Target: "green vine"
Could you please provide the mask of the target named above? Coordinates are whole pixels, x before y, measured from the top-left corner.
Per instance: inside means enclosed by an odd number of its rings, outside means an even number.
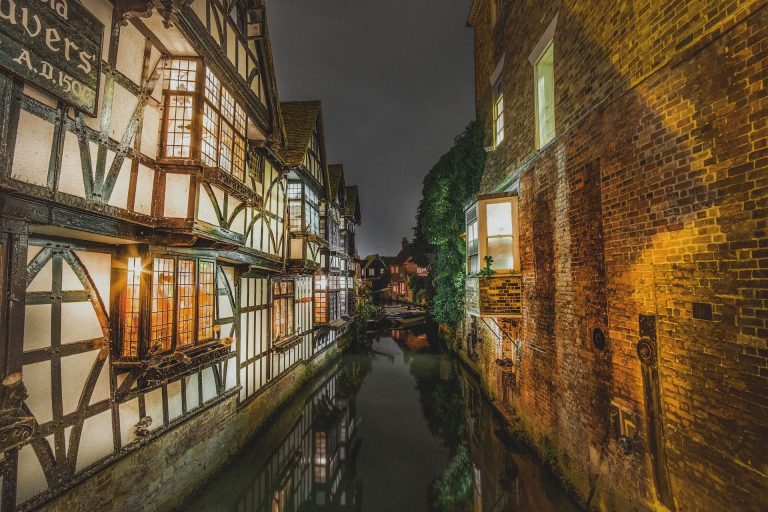
[[[416,262],[430,267],[430,279],[428,283],[413,283],[415,292],[422,290],[427,297],[432,316],[437,322],[454,324],[461,319],[465,271],[465,242],[462,236],[465,230],[465,207],[478,193],[486,156],[483,143],[484,135],[480,124],[474,120],[454,141],[452,148],[440,159],[424,178],[421,199],[417,214],[414,242]]]

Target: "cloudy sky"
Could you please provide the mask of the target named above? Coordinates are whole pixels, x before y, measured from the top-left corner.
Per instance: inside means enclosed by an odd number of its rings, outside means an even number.
[[[326,142],[330,163],[343,162],[347,184],[356,184],[360,187],[363,224],[357,233],[358,251],[362,257],[370,253],[395,254],[403,236],[411,237],[424,175],[474,116],[472,30],[465,25],[471,0],[268,0],[267,13],[281,100],[322,99]]]

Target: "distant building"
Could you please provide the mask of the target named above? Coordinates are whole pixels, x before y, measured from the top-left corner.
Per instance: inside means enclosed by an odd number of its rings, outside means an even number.
[[[415,253],[413,244],[408,239],[404,237],[401,243],[401,250],[392,260],[389,264],[390,282],[388,297],[390,300],[403,302],[414,302],[413,290],[411,289],[410,282],[413,277],[426,277],[428,274],[428,269],[417,264],[414,260]]]
[[[390,273],[387,261],[390,261],[394,258],[383,257],[378,254],[373,254],[366,257],[361,263],[361,280],[371,291],[376,298],[386,291],[390,283]]]

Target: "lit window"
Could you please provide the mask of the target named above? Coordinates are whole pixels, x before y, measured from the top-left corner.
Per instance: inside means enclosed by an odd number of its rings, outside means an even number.
[[[498,273],[516,272],[520,271],[517,225],[517,196],[507,194],[500,196],[479,197],[477,203],[471,206],[467,211],[466,218],[467,240],[467,272],[473,274],[479,272],[486,268],[487,262],[487,256],[491,258],[491,271]]]
[[[327,479],[328,445],[327,447],[327,436],[325,432],[315,432],[314,437],[314,446],[315,450],[314,457],[314,483],[325,483]]]
[[[319,203],[318,196],[312,189],[297,182],[290,182],[287,189],[289,226],[292,232],[304,232],[317,235],[320,231],[319,212],[318,214]]]
[[[138,355],[139,336],[140,312],[140,283],[142,266],[142,262],[141,258],[128,258],[127,277],[127,282],[125,300],[125,313],[123,345],[123,351],[122,356],[135,359]]]
[[[272,311],[272,325],[273,339],[285,338],[293,335],[295,330],[294,321],[294,304],[295,300],[294,289],[294,281],[290,280],[273,282],[272,290],[273,294]]]
[[[195,314],[196,282],[195,261],[189,260],[180,260],[178,265],[177,284],[178,296],[177,319],[177,346],[183,346],[194,343],[195,335]]]
[[[536,62],[535,67],[535,91],[536,113],[537,147],[541,148],[553,139],[555,135],[554,88],[554,73],[553,50],[553,44],[551,41]]]
[[[170,350],[172,345],[173,331],[174,295],[174,260],[170,258],[155,258],[153,268],[152,291],[152,305],[151,328],[150,347],[156,350],[163,351]]]
[[[214,336],[213,324],[214,318],[214,302],[215,298],[214,281],[214,263],[210,261],[201,261],[199,267],[198,302],[198,340],[201,341],[211,340]]]
[[[512,208],[510,202],[502,202],[498,203],[485,203],[486,223],[487,234],[486,243],[487,254],[493,258],[493,264],[495,268],[508,270],[514,268],[513,255]]]
[[[479,255],[478,234],[477,207],[472,207],[467,211],[466,218],[466,223],[467,259],[468,263],[467,268],[467,272],[471,274],[477,273],[479,270]]]
[[[501,76],[499,77],[493,85],[494,100],[493,107],[493,118],[494,140],[494,147],[498,146],[504,139],[504,101]]]
[[[315,306],[315,323],[319,324],[323,324],[327,322],[327,276],[323,275],[319,275],[314,277],[315,285],[315,298],[314,302]]]
[[[245,180],[246,162],[246,116],[244,110],[210,69],[205,69],[205,79],[202,93],[196,90],[195,82],[203,67],[199,61],[194,60],[174,59],[166,69],[163,80],[165,92],[164,157],[173,159],[184,158],[199,158],[203,165],[210,167],[217,167],[241,180]],[[197,133],[199,138],[199,154],[193,154],[192,133]],[[202,100],[202,115],[195,115],[197,111]]]
[[[214,338],[214,293],[213,289],[215,265],[212,261],[167,257],[158,257],[153,259],[151,275],[150,314],[148,344],[140,337],[141,313],[141,286],[142,258],[128,258],[126,281],[122,357],[134,359],[141,355],[140,346],[147,350],[163,352],[176,348],[191,346]]]

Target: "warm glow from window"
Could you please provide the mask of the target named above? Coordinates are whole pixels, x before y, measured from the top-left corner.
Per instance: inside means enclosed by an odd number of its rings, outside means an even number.
[[[140,284],[142,264],[141,258],[128,258],[126,294],[125,297],[125,317],[124,326],[123,349],[122,356],[130,358],[134,358],[138,357],[140,314]]]
[[[178,292],[177,321],[177,345],[180,346],[190,345],[194,343],[195,331],[195,320],[196,276],[195,261],[181,259],[178,263],[178,272],[177,276],[178,284],[177,288]]]
[[[198,341],[206,341],[212,339],[214,335],[213,327],[215,291],[214,286],[215,281],[214,276],[214,263],[209,261],[201,261],[199,267],[198,310]]]
[[[151,343],[151,347],[157,346],[162,351],[170,350],[172,345],[174,302],[174,260],[169,258],[155,258],[153,268],[152,291]]]
[[[553,51],[553,44],[551,41],[536,63],[535,68],[535,89],[536,111],[536,123],[538,147],[541,148],[553,139],[555,134],[554,91],[554,74]]]
[[[327,289],[328,285],[327,280],[327,276],[323,275],[315,276],[314,315],[315,323],[322,324],[327,322]]]
[[[504,101],[501,78],[499,78],[494,85],[493,123],[494,133],[494,147],[498,146],[504,139]]]
[[[272,290],[273,294],[272,311],[272,327],[273,339],[283,338],[293,335],[295,330],[294,319],[294,281],[288,280],[286,281],[277,281],[273,282]]]
[[[495,196],[487,199],[479,198],[478,203],[470,208],[466,213],[467,259],[467,273],[474,274],[481,272],[485,267],[485,258],[489,255],[492,259],[491,270],[495,272],[502,272],[519,271],[519,263],[517,242],[517,196],[507,195],[504,197]]]
[[[165,71],[164,84],[166,99],[165,133],[165,158],[198,158],[192,152],[193,141],[192,134],[196,132],[199,139],[199,156],[203,164],[210,167],[217,167],[241,180],[245,180],[246,162],[246,116],[244,110],[210,69],[205,69],[205,77],[203,91],[196,91],[195,81],[198,75],[198,66],[202,68],[197,60],[173,60]],[[202,115],[196,113],[202,101]]]

